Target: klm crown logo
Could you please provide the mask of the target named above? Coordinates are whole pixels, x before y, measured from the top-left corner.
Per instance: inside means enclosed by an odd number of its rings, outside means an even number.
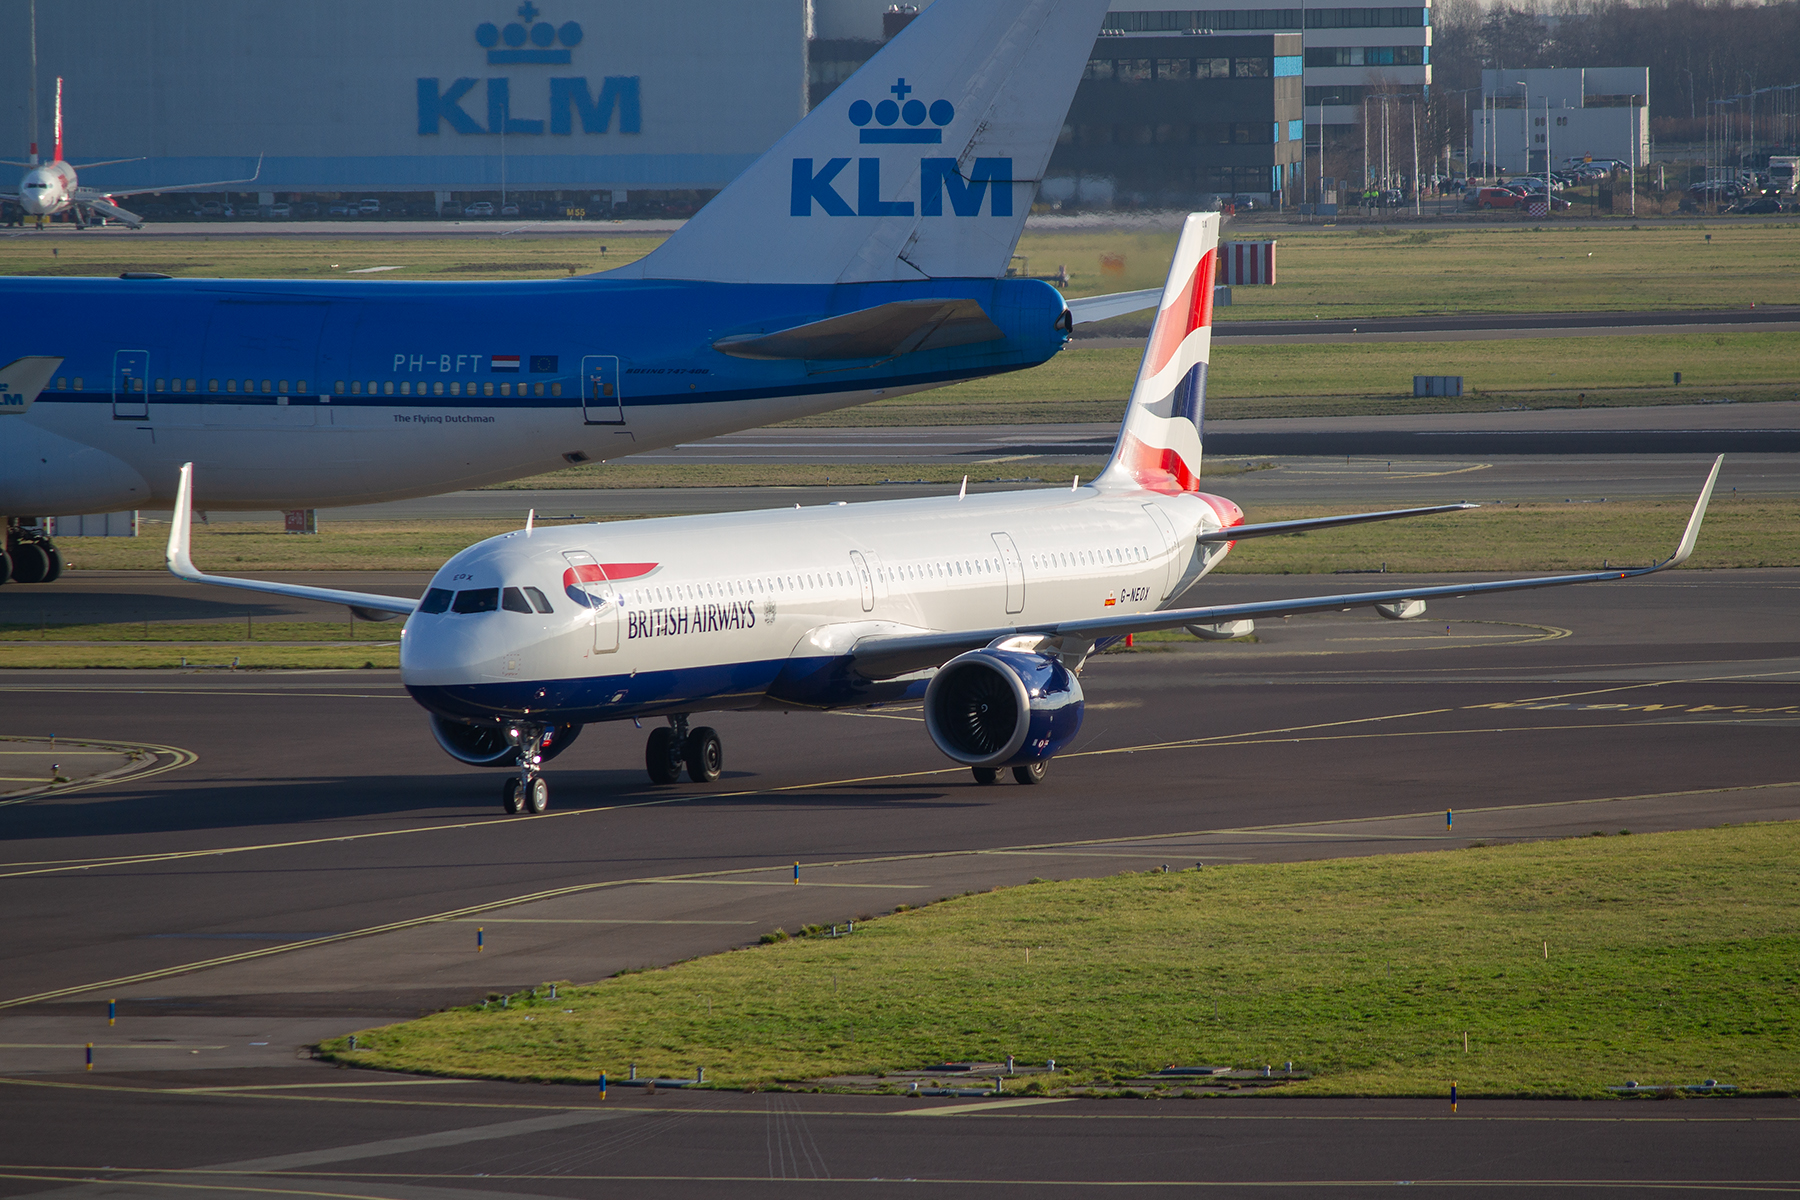
[[[516,10],[523,22],[510,22],[502,27],[492,22],[484,22],[475,29],[477,43],[487,49],[487,62],[492,65],[532,64],[547,65],[568,65],[571,61],[570,50],[582,41],[583,29],[572,19],[557,27],[548,21],[537,22],[540,10],[529,0]]]
[[[874,155],[856,159],[854,204],[837,188],[836,181],[852,162],[848,156],[827,158],[821,166],[814,158],[793,158],[790,193],[790,216],[811,217],[816,211],[832,217],[976,217],[985,205],[991,217],[1010,218],[1013,214],[1014,163],[1010,157],[980,157],[965,165],[953,157],[920,157],[917,161],[917,197],[887,198],[882,182],[883,158]],[[942,98],[928,104],[909,95],[915,90],[901,77],[889,90],[894,97],[875,104],[858,98],[847,109],[848,120],[859,129],[863,145],[942,145],[944,128],[957,116],[953,103]],[[888,166],[909,173],[904,153],[888,152]]]
[[[942,144],[942,127],[949,125],[955,117],[955,108],[949,100],[939,99],[927,106],[923,100],[907,98],[914,90],[902,76],[889,90],[896,99],[885,99],[874,105],[866,100],[856,100],[848,108],[848,119],[859,128],[861,144]],[[928,119],[936,128],[923,128]],[[872,121],[877,127],[869,128]]]

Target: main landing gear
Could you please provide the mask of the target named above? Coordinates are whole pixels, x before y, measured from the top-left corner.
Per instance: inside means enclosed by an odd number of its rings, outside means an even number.
[[[722,775],[722,743],[716,731],[708,726],[688,730],[688,714],[681,714],[668,717],[668,726],[652,730],[646,745],[646,768],[652,783],[671,784],[678,782],[684,765],[692,782],[714,782]]]
[[[1047,760],[1018,765],[1012,768],[1012,774],[1017,782],[1024,785],[1037,785],[1046,779],[1049,764]],[[972,772],[977,785],[988,786],[998,782],[1002,768],[996,767],[973,767]]]
[[[507,740],[517,748],[517,774],[506,780],[503,789],[503,803],[506,812],[514,815],[525,813],[536,815],[544,813],[548,807],[548,784],[540,773],[543,760],[541,751],[546,732],[544,727],[521,722],[509,725],[506,730]]]
[[[0,543],[0,583],[46,583],[55,581],[61,575],[64,565],[62,555],[50,538],[37,527],[25,525],[16,520],[0,521],[4,528],[4,541]]]

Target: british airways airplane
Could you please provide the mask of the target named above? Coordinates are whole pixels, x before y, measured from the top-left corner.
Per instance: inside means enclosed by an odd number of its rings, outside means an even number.
[[[26,582],[54,576],[60,560],[17,514],[73,514],[166,506],[180,463],[196,463],[196,503],[207,510],[311,508],[374,502],[479,486],[1040,364],[1064,346],[1071,323],[1128,310],[1105,298],[1069,306],[1051,285],[1005,274],[1109,0],[960,0],[930,7],[653,253],[624,269],[559,281],[453,283],[206,280],[131,274],[118,279],[16,278],[0,282],[0,506]]]
[[[189,558],[192,467],[182,468],[166,561],[178,578],[408,615],[401,642],[401,680],[425,710],[440,746],[463,763],[512,768],[502,794],[507,811],[543,813],[549,800],[542,768],[592,722],[666,717],[647,739],[646,768],[655,783],[717,780],[724,752],[715,730],[689,724],[696,713],[745,709],[824,710],[922,700],[930,740],[987,785],[1008,769],[1020,783],[1036,784],[1082,724],[1081,664],[1094,650],[1134,632],[1186,628],[1204,637],[1244,633],[1256,617],[1370,607],[1397,619],[1421,614],[1428,599],[1632,578],[1681,564],[1691,553],[1722,462],[1715,462],[1674,555],[1646,568],[1201,607],[1169,607],[1245,539],[1475,507],[1459,504],[1250,525],[1235,503],[1198,490],[1218,216],[1188,216],[1110,464],[1094,482],[1069,488],[803,508],[516,531],[472,545],[439,569],[422,600],[204,575]]]

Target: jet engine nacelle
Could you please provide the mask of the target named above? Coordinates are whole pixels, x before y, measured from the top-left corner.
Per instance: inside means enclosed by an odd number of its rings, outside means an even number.
[[[924,704],[926,726],[935,745],[952,760],[973,767],[1003,767],[1045,761],[1061,750],[1079,731],[1083,713],[1083,694],[1078,679],[1059,660],[1034,652],[988,648],[959,655],[938,671],[927,688]]]
[[[453,758],[470,765],[485,767],[511,767],[517,764],[517,753],[507,738],[505,725],[466,723],[431,714],[430,719],[431,729],[440,747]],[[540,753],[542,761],[547,762],[562,752],[580,733],[582,726],[570,724],[551,727]]]

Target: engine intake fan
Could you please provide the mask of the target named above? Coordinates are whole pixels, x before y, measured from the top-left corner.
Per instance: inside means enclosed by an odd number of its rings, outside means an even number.
[[[453,758],[470,765],[486,767],[511,767],[517,764],[517,753],[506,738],[506,727],[500,724],[479,724],[456,721],[433,713],[429,718],[432,731],[440,747]],[[562,752],[580,733],[582,725],[570,724],[550,727],[547,743],[540,750],[541,761],[547,762]]]
[[[971,767],[999,767],[1045,761],[1061,750],[1079,731],[1083,713],[1083,694],[1078,680],[1059,660],[1037,653],[989,648],[961,654],[940,669],[929,684],[924,701],[925,721],[934,744],[951,759]]]

